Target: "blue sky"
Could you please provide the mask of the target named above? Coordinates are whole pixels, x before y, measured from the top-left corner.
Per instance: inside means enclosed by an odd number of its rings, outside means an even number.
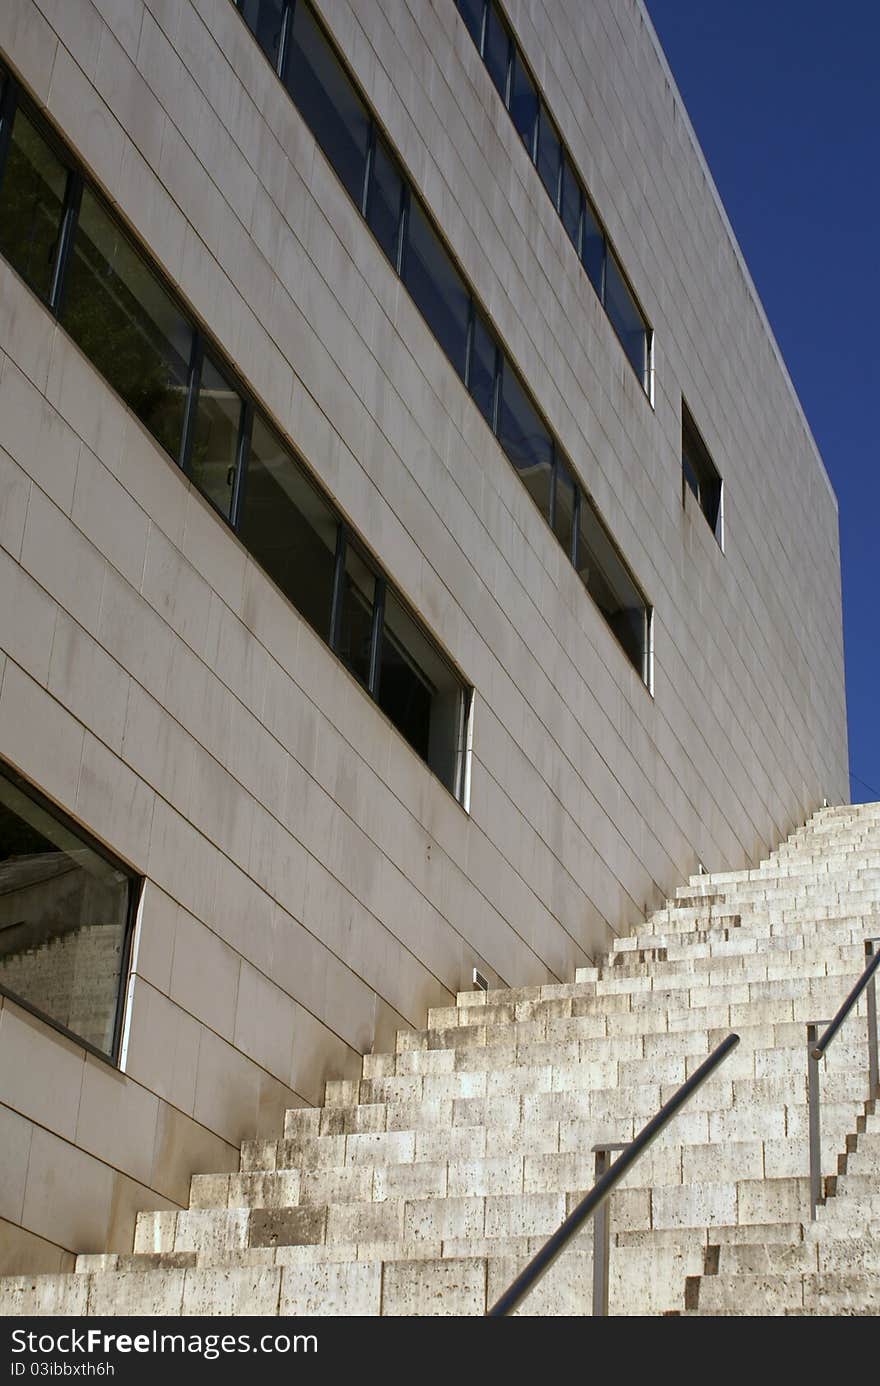
[[[840,514],[852,801],[880,800],[878,584],[880,552],[880,420],[880,155],[878,149],[880,6],[876,0],[839,0],[832,6],[813,0],[645,0],[838,495]]]

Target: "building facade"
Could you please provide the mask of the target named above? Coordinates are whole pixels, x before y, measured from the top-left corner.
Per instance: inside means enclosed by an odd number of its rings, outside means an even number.
[[[283,1108],[320,1100],[324,1079],[356,1073],[360,1056],[472,983],[566,979],[659,904],[689,872],[753,863],[819,804],[848,795],[837,510],[830,484],[641,0],[369,0],[6,0],[0,18],[0,958],[0,1271],[65,1269],[74,1250],[127,1249],[135,1210],[185,1203],[192,1171],[235,1168],[241,1139],[278,1131]]]

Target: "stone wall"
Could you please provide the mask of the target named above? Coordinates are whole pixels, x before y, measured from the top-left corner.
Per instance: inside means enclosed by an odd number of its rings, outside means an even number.
[[[655,407],[645,398],[452,2],[322,0],[320,8],[401,157],[655,608],[653,697],[630,665],[229,0],[6,0],[0,11],[0,51],[71,144],[476,690],[470,814],[465,813],[280,594],[5,263],[0,262],[0,693],[0,753],[145,877],[119,1073],[7,1002],[0,1007],[0,1269],[60,1266],[75,1249],[126,1248],[134,1209],[182,1203],[192,1170],[233,1168],[241,1138],[277,1131],[283,1107],[319,1100],[324,1077],[356,1074],[360,1056],[470,983],[472,967],[513,985],[565,977],[645,916],[697,863],[732,869],[754,861],[819,803],[848,793],[836,501],[644,10],[637,0],[520,0],[509,13],[655,331]],[[681,485],[679,404],[683,392],[726,484],[725,553]]]

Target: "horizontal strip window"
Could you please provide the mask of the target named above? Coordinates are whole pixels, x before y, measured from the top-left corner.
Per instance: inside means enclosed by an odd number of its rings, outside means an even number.
[[[653,333],[633,294],[572,159],[526,65],[522,51],[495,0],[456,0],[457,7],[502,99],[593,286],[649,399],[653,397],[652,363]]]
[[[576,484],[561,449],[447,249],[428,212],[378,128],[362,96],[306,0],[266,1],[233,0],[346,188],[537,505],[559,539],[626,654],[650,688],[650,608],[586,492]],[[600,284],[610,283],[615,324],[630,352],[647,360],[644,331],[640,334],[638,311],[598,227],[585,212],[580,191],[576,192],[578,233],[584,237],[586,264],[595,265]],[[533,156],[544,140],[548,170],[555,157],[557,197],[571,202],[572,173],[551,150],[561,148],[555,127],[535,96],[530,148]],[[521,117],[525,131],[531,106],[524,86]],[[501,28],[506,63],[509,57],[509,39]],[[598,573],[610,573],[601,586]]]
[[[681,403],[682,438],[681,443],[682,475],[682,500],[686,503],[688,490],[695,497],[719,545],[723,548],[723,486],[721,478],[683,397]]]
[[[0,249],[161,446],[186,473],[310,625],[326,641],[458,801],[467,805],[466,747],[472,693],[308,473],[237,380],[221,353],[199,328],[143,248],[121,226],[98,191],[86,179],[73,156],[38,115],[12,78],[5,80],[0,118]]]
[[[0,991],[102,1056],[115,1061],[119,1052],[124,994],[132,933],[142,880],[63,815],[8,766],[0,762]]]

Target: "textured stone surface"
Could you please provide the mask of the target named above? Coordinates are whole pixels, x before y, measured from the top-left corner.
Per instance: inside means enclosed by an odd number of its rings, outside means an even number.
[[[386,1050],[395,1031],[452,1002],[477,966],[495,986],[556,984],[634,928],[698,863],[736,870],[761,855],[818,804],[846,794],[847,770],[836,509],[826,478],[646,15],[638,0],[519,0],[507,9],[656,335],[655,408],[645,397],[451,2],[321,0],[318,6],[429,207],[654,606],[655,694],[646,692],[229,0],[3,1],[0,52],[44,109],[477,690],[470,817],[466,816],[99,377],[6,263],[0,263],[0,534],[4,600],[0,614],[0,753],[148,878],[126,1022],[125,1080],[82,1107],[65,1040],[45,1030],[10,1049],[20,1012],[0,1002],[0,1103],[60,1142],[48,1229],[43,1159],[36,1148],[12,1203],[3,1266],[35,1269],[75,1251],[130,1245],[119,1180],[135,1181],[157,1208],[184,1202],[190,1172],[232,1169],[240,1141],[276,1131],[285,1108],[321,1101],[324,1079],[358,1075],[362,1053]],[[726,483],[725,554],[680,484],[680,396],[684,394]],[[405,1076],[416,1101],[480,1101],[480,1084],[427,1066]],[[637,1023],[635,992],[613,977],[591,1016]],[[578,1119],[573,1105],[536,1091],[530,1120]],[[719,993],[726,1007],[757,1001],[747,981]]]
[[[196,1175],[187,1210],[143,1212],[138,1218],[133,1256],[80,1255],[74,1274],[0,1281],[0,1312],[13,1313],[483,1314],[594,1181],[594,1144],[627,1139],[729,1031],[717,1000],[727,978],[779,959],[778,976],[763,984],[799,1004],[830,981],[838,1003],[862,968],[872,917],[850,926],[852,899],[871,876],[874,914],[880,916],[880,806],[824,811],[754,872],[695,878],[704,904],[670,903],[612,951],[595,974],[573,985],[458,995],[458,1006],[435,1009],[425,1031],[402,1031],[394,1051],[364,1059],[364,1079],[328,1082],[329,1108],[289,1110],[281,1137],[246,1142],[240,1174]],[[823,1064],[823,1142],[827,1200],[809,1220],[804,1022],[768,1019],[768,1001],[763,992],[738,1003],[740,1044],[726,1067],[711,1078],[628,1174],[612,1197],[610,1298],[612,1313],[876,1313],[880,1275],[880,1117],[865,1100],[867,1054],[863,1013],[851,1018]],[[592,1238],[588,1229],[569,1247],[521,1310],[525,1314],[585,1314],[592,1299]],[[413,1059],[446,1056],[441,1074],[480,1096],[440,1098],[413,1091]],[[683,1012],[672,980],[714,974],[716,1003]],[[819,875],[832,887],[836,905],[808,905]],[[768,934],[768,906],[758,884],[772,892],[784,915]],[[713,921],[714,900],[735,908],[735,928]],[[605,1013],[612,978],[616,1002],[638,1007]],[[619,1029],[627,1014],[639,1024]]]

